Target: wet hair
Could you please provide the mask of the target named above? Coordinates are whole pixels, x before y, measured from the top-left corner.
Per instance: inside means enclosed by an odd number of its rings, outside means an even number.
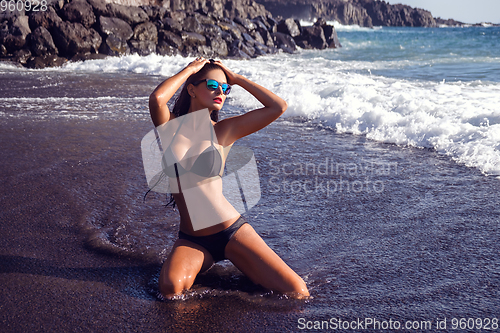
[[[214,70],[222,70],[222,68],[215,63],[209,62],[204,65],[197,73],[191,75],[186,81],[183,86],[179,95],[176,100],[172,111],[176,117],[178,117],[187,114],[189,110],[191,101],[191,97],[187,91],[187,87],[194,82],[198,81],[206,75],[209,71]],[[218,121],[219,110],[213,110],[211,113],[211,119],[216,122]],[[227,75],[226,78],[227,81]]]

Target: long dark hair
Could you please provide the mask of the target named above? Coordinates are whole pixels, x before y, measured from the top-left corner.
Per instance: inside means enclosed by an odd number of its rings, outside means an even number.
[[[172,111],[176,117],[178,117],[187,114],[189,110],[191,101],[191,97],[187,91],[187,87],[194,82],[198,81],[208,72],[215,69],[222,70],[222,68],[215,63],[209,62],[204,65],[197,73],[191,75],[186,81],[183,86],[179,95],[176,100]],[[219,111],[214,109],[211,113],[211,119],[216,122],[218,121]],[[227,75],[226,78],[227,81]]]

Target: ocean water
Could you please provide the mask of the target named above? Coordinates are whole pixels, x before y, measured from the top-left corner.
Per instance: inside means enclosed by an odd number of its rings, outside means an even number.
[[[330,50],[299,50],[294,54],[276,54],[246,61],[226,60],[226,66],[275,92],[288,102],[288,110],[278,121],[238,143],[253,149],[258,163],[262,193],[261,202],[248,213],[252,225],[281,257],[305,279],[313,297],[292,311],[285,305],[290,331],[297,327],[299,318],[354,318],[368,316],[382,319],[435,320],[442,317],[498,318],[500,277],[498,216],[500,211],[500,27],[437,28],[361,28],[336,25],[342,48]],[[48,138],[31,143],[38,153],[57,156],[57,162],[17,174],[14,166],[8,174],[14,183],[31,181],[34,172],[48,173],[68,196],[85,208],[77,223],[91,249],[117,255],[126,255],[159,264],[164,260],[177,234],[176,212],[162,207],[166,198],[154,193],[142,201],[147,188],[140,153],[140,140],[152,127],[147,106],[148,95],[164,79],[182,69],[193,58],[130,55],[125,57],[68,64],[61,68],[31,70],[0,63],[0,122],[17,134]],[[234,295],[257,305],[282,307],[283,301],[248,287],[248,282],[228,263],[224,261],[199,279],[187,301]],[[222,116],[241,114],[260,105],[251,95],[236,86],[224,106]],[[30,163],[28,154],[21,162]]]

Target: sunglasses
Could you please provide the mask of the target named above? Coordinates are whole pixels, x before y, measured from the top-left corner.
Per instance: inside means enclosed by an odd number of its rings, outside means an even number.
[[[193,83],[194,87],[201,83],[206,81],[206,85],[208,90],[214,91],[218,89],[219,85],[221,86],[223,94],[228,95],[229,94],[231,90],[231,86],[229,84],[225,83],[219,83],[218,81],[211,79],[203,79]]]

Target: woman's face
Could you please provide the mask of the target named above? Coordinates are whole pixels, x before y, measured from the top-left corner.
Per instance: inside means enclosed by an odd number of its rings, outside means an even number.
[[[221,109],[226,99],[226,95],[223,94],[221,84],[227,83],[226,76],[222,70],[215,69],[206,73],[203,79],[210,79],[215,80],[219,83],[219,87],[215,90],[209,90],[205,81],[195,86],[191,84],[188,90],[191,96],[191,111],[195,111],[207,108],[211,111]]]

